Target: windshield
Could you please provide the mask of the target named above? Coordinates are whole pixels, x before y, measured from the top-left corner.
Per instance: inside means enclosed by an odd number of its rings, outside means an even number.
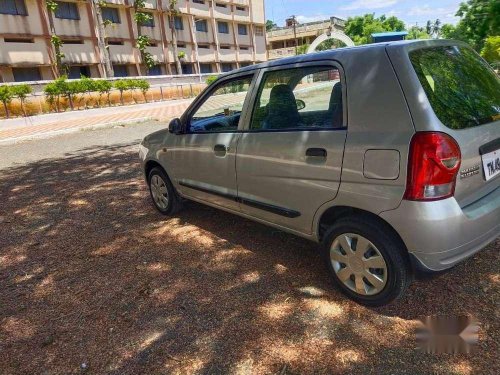
[[[437,116],[443,124],[452,129],[464,129],[495,121],[500,119],[500,78],[474,51],[467,47],[449,46],[426,48],[409,52],[410,59],[427,96]]]

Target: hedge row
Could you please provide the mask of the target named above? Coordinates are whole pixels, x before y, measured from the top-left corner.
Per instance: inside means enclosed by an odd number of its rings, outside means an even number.
[[[9,109],[8,107],[14,98],[18,98],[20,100],[23,113],[26,116],[24,105],[26,97],[32,93],[32,87],[26,84],[11,86],[4,85],[0,86],[0,101],[3,103],[7,119],[9,116]]]
[[[63,76],[48,84],[44,89],[47,100],[50,104],[56,103],[59,111],[59,100],[62,96],[68,99],[71,109],[74,109],[75,98],[79,95],[89,94],[93,92],[97,92],[101,98],[105,94],[110,105],[110,94],[112,89],[117,89],[120,93],[120,101],[123,106],[123,92],[129,90],[140,90],[143,94],[145,101],[147,102],[146,94],[150,87],[150,83],[142,79],[122,79],[112,82],[105,80],[95,80],[83,76],[78,80],[67,81],[67,77]]]

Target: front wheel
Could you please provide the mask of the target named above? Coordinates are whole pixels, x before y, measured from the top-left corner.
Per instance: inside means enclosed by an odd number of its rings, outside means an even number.
[[[152,199],[152,203],[159,212],[165,215],[172,215],[179,211],[182,207],[181,200],[166,173],[160,167],[155,167],[150,172],[148,176],[148,181],[150,193]]]
[[[398,238],[386,225],[371,217],[353,217],[338,220],[326,233],[322,242],[322,253],[333,279],[342,292],[358,303],[369,306],[382,306],[402,296],[412,279],[411,271],[404,246]]]

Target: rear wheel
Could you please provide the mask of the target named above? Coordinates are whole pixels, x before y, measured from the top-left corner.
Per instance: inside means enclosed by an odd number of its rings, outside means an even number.
[[[153,204],[159,212],[165,215],[172,215],[179,211],[182,207],[181,200],[166,173],[160,167],[155,167],[150,172],[148,178],[149,189]]]
[[[367,216],[341,219],[334,224],[327,232],[322,243],[322,252],[330,272],[336,284],[343,293],[358,303],[370,306],[379,306],[384,305],[402,296],[412,279],[409,262],[405,253],[406,249],[399,239],[386,225],[375,219]]]

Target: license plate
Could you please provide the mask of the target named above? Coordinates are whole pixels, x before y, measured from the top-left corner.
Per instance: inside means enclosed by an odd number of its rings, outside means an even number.
[[[485,178],[487,181],[495,177],[500,174],[500,150],[496,150],[482,155],[482,160]]]

